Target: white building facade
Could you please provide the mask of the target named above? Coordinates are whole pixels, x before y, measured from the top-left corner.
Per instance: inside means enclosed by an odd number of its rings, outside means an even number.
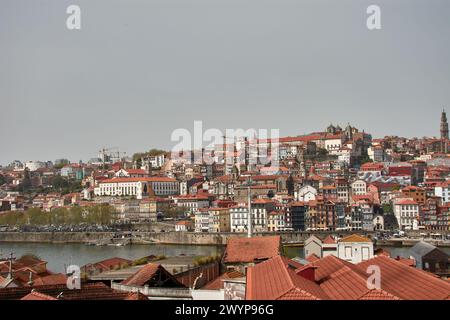
[[[365,195],[367,192],[367,184],[365,181],[361,180],[355,180],[351,185],[352,194],[355,195]]]
[[[417,229],[418,225],[419,215],[419,206],[417,202],[411,199],[407,198],[408,199],[398,199],[394,200],[394,206],[393,210],[400,230],[413,230]]]
[[[445,184],[441,184],[435,187],[434,194],[435,192],[435,196],[441,197],[443,203],[447,203],[450,202],[450,195],[449,188],[447,183],[443,183]]]
[[[342,259],[355,264],[359,263],[363,261],[371,259],[374,255],[373,244],[370,239],[357,235],[351,235],[339,240],[337,246],[338,258]]]
[[[230,222],[231,232],[247,232],[248,220],[248,207],[239,206],[239,207],[230,208]],[[267,231],[267,211],[263,208],[252,208],[252,232],[262,232]]]
[[[142,199],[144,196],[148,196],[152,192],[157,196],[166,196],[178,194],[179,184],[175,179],[163,177],[153,177],[149,178],[118,178],[108,179],[100,182],[98,186],[94,190],[94,194],[97,196],[134,196],[138,199]]]

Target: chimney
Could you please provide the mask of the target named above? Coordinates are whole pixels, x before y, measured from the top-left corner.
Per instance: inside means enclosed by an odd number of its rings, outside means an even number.
[[[310,264],[308,265],[306,265],[296,270],[296,274],[299,275],[308,280],[315,282],[315,270],[319,267]]]

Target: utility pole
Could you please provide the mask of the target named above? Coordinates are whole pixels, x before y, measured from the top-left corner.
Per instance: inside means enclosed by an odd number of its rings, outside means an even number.
[[[9,262],[9,271],[8,278],[11,279],[13,278],[12,265],[12,263],[15,258],[13,252],[11,252],[10,255],[9,260],[8,258]]]
[[[248,209],[247,226],[248,232],[247,237],[250,238],[252,237],[252,220],[251,201],[251,187],[252,181],[251,176],[249,176],[247,181],[248,185]]]

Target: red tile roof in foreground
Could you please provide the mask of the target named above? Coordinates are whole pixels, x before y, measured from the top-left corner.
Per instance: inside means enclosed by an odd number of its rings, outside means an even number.
[[[48,300],[57,300],[57,299],[48,295],[41,293],[37,291],[32,291],[32,292],[28,294],[19,300],[41,300],[39,301]]]
[[[247,272],[247,299],[256,300],[293,299],[299,300],[310,299],[353,300],[426,300],[430,299],[437,300],[443,300],[450,299],[450,282],[439,279],[430,273],[410,267],[394,259],[382,255],[356,265],[350,263],[333,256],[327,256],[294,271],[280,256],[275,257],[249,268]],[[367,282],[370,273],[366,273],[368,266],[378,266],[381,271],[381,288],[376,289],[368,287]],[[315,275],[315,281],[309,280],[301,275],[312,266],[314,267]]]
[[[450,298],[450,283],[446,282],[432,274],[409,266],[394,259],[383,256],[378,256],[358,264],[357,266],[365,270],[371,265],[376,265],[380,267],[381,275],[381,287],[386,291],[403,299],[414,300],[441,300]]]
[[[121,284],[125,285],[136,286],[142,286],[154,276],[157,272],[161,266],[160,264],[148,263],[141,269],[133,275],[121,282]]]
[[[116,266],[125,265],[129,265],[133,262],[130,260],[118,257],[115,257],[107,259],[94,263],[86,265],[89,266],[91,265],[95,267],[99,267],[105,269],[110,269]]]
[[[68,289],[66,284],[62,285],[46,285],[37,287],[37,291],[42,294],[56,298],[59,300],[123,300],[128,296],[128,292],[119,292],[114,290],[102,283],[93,283],[89,284],[82,284],[81,289],[73,289],[75,290]],[[19,287],[15,288],[8,288],[0,289],[0,300],[18,300],[30,294],[33,288],[29,287]]]
[[[213,280],[209,282],[203,287],[202,286],[202,290],[216,290],[223,289],[224,287],[224,280],[240,278],[244,277],[246,276],[238,271],[234,270],[225,273],[221,275]]]
[[[135,293],[130,293],[122,300],[150,300],[145,295],[139,292]]]
[[[309,264],[310,265],[317,267],[315,274],[315,282],[321,282],[334,273],[343,268],[346,267],[357,273],[361,275],[366,275],[364,270],[360,269],[355,265],[351,263],[338,258],[334,255],[330,255]]]
[[[36,278],[38,279],[33,279],[33,286],[49,285],[66,284],[67,282],[67,276],[64,274],[53,274],[47,276]]]
[[[251,300],[308,300],[329,299],[325,292],[321,289],[319,285],[302,277],[297,275],[294,270],[287,265],[281,256],[277,256],[261,263],[254,267],[250,267],[247,272],[247,282],[246,299]]]
[[[306,257],[306,260],[309,262],[313,262],[321,259],[317,255],[313,253],[311,254],[310,255]]]
[[[280,236],[262,236],[260,237],[245,238],[243,237],[234,237],[229,239],[228,241],[226,250],[224,254],[224,263],[245,263],[268,259],[278,255],[281,249],[281,240]]]
[[[379,289],[373,289],[371,290],[370,290],[365,294],[358,299],[360,300],[400,300],[399,298],[383,290]]]

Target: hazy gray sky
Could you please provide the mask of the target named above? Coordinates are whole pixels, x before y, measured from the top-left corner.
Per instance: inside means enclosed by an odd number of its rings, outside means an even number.
[[[279,128],[282,135],[295,135],[323,129],[331,122],[344,125],[348,122],[377,136],[392,134],[407,136],[438,135],[440,111],[444,105],[450,110],[450,1],[446,0],[340,0],[270,0],[70,0],[1,0],[0,8],[0,163],[6,164],[12,160],[52,160],[63,157],[76,161],[93,157],[102,146],[117,147],[130,153],[156,147],[171,148],[170,134],[176,128],[193,129],[193,120],[204,120],[204,128]],[[66,27],[66,7],[74,3],[81,7],[82,30],[70,32]],[[380,5],[382,12],[382,30],[370,31],[366,28],[366,8],[371,4]]]

